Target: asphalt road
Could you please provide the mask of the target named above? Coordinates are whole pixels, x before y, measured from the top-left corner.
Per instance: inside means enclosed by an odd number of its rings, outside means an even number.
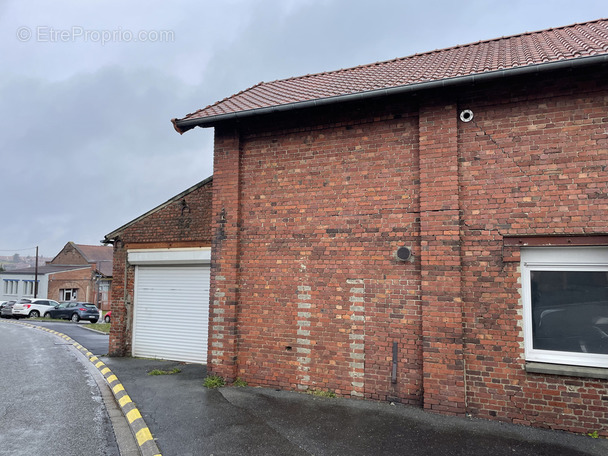
[[[119,454],[111,422],[97,383],[84,359],[66,342],[48,333],[21,325],[0,324],[0,370],[2,374],[2,382],[0,388],[0,455],[21,456],[41,455],[52,456],[113,456]]]
[[[99,356],[108,354],[109,349],[109,336],[85,329],[85,327],[90,323],[54,322],[50,322],[43,320],[23,320],[29,323],[51,329],[66,335],[77,341],[94,354]]]

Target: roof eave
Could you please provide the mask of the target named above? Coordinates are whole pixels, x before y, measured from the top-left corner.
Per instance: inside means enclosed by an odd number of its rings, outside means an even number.
[[[181,134],[196,127],[206,128],[215,126],[219,123],[268,114],[285,112],[308,108],[318,107],[351,101],[358,101],[386,96],[411,93],[421,91],[496,80],[498,79],[564,69],[569,69],[608,63],[608,54],[590,56],[524,66],[431,81],[410,84],[388,88],[304,101],[229,113],[200,118],[184,119],[172,119],[173,127]]]
[[[185,190],[161,204],[118,228],[112,232],[104,236],[104,239],[99,242],[105,245],[110,244],[128,228],[143,219],[163,209],[173,203],[188,195],[190,193],[204,186],[213,180],[213,176],[211,176]]]

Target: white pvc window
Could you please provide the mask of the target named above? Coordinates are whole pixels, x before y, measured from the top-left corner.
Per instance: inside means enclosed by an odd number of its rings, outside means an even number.
[[[608,247],[559,247],[525,248],[521,250],[521,264],[524,313],[524,336],[526,360],[531,361],[594,367],[608,367]]]
[[[74,288],[69,288],[71,289],[60,289],[60,300],[63,301],[72,301],[77,299],[77,293],[78,289]]]
[[[34,296],[35,292],[35,286],[36,282],[33,280],[24,280],[23,283],[23,295],[26,296]]]
[[[5,279],[4,282],[4,294],[9,295],[16,295],[18,294],[18,290],[19,280]]]

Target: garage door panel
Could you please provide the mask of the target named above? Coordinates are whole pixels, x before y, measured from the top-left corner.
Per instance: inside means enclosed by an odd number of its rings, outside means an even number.
[[[185,346],[181,343],[173,342],[175,343],[166,343],[161,346],[156,346],[154,352],[154,356],[150,356],[152,357],[159,358],[158,353],[167,353],[171,354],[179,350],[180,357],[185,353],[198,353],[201,351],[196,348],[198,347],[190,346]],[[153,338],[142,338],[140,342],[143,343],[153,344],[157,341]]]
[[[205,363],[207,355],[209,301],[209,266],[199,265],[195,266],[136,266],[135,305],[133,337],[133,356]]]
[[[179,342],[183,332],[185,331],[189,332],[188,337],[193,340],[207,340],[207,331],[201,331],[200,324],[192,324],[190,325],[180,325],[179,329],[171,329],[165,328],[163,331],[163,335],[170,336],[177,339]],[[147,324],[143,323],[138,326],[140,333],[138,336],[140,341],[141,340],[146,337],[153,339],[159,338],[156,334],[158,326],[151,322]],[[167,326],[169,326],[174,322],[176,327],[182,322],[177,321],[167,322]],[[166,344],[172,343],[172,340],[163,339],[163,343]],[[145,334],[144,331],[148,332],[149,336]]]
[[[176,329],[180,330],[191,325],[200,328],[201,324],[206,323],[207,319],[202,321],[198,318],[192,318],[193,312],[178,312],[170,317],[167,317],[163,312],[149,312],[145,319],[140,319],[138,323],[140,325],[149,325],[158,326],[158,320],[161,319],[164,326],[164,332],[168,331],[172,329],[168,323],[175,323]],[[190,321],[183,321],[188,320]]]
[[[150,321],[156,321],[158,317],[162,317],[165,321],[177,320],[181,320],[188,315],[193,316],[200,317],[199,313],[196,311],[185,309],[165,309],[161,310],[143,306],[139,308],[147,313],[144,317],[140,317],[140,322]],[[193,307],[198,304],[193,303]],[[170,315],[166,314],[171,311]],[[140,312],[141,315],[145,312]],[[183,322],[184,324],[187,322]]]

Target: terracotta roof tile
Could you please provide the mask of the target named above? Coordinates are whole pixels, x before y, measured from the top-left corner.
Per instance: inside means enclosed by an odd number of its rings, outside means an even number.
[[[90,245],[74,244],[75,246],[81,253],[89,264],[94,264],[96,269],[105,276],[110,277],[112,276],[113,262],[113,248],[110,246],[98,246]]]
[[[579,58],[604,54],[608,54],[608,19],[600,20],[563,27],[473,43],[346,69],[261,83],[184,117],[176,122],[210,118],[221,115],[347,95],[453,78]]]
[[[113,248],[109,246],[105,246],[101,245],[100,246],[92,245],[75,244],[75,245],[89,263],[93,263],[101,261],[111,261],[113,258]]]

